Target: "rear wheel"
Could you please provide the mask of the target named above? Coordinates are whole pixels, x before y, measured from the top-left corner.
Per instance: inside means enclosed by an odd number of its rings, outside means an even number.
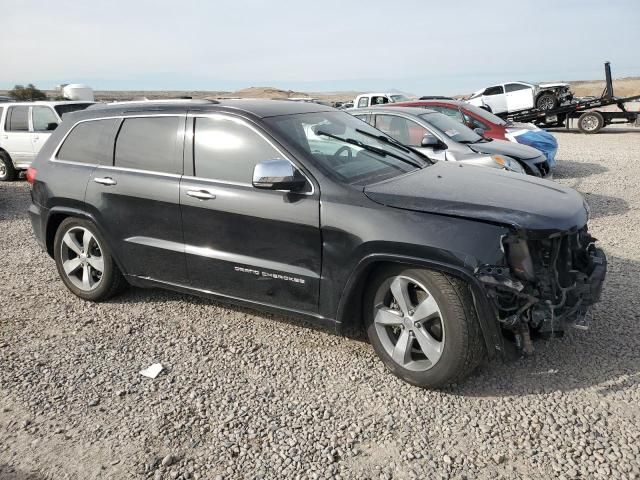
[[[411,384],[423,387],[436,388],[462,380],[474,370],[484,356],[484,345],[470,292],[463,282],[436,272],[423,269],[411,269],[401,266],[382,269],[375,275],[364,301],[365,322],[368,336],[373,348],[389,370],[397,376]]]
[[[581,132],[587,134],[594,134],[598,132],[603,128],[604,124],[604,117],[598,112],[586,112],[581,115],[578,120],[578,127]]]
[[[13,163],[10,157],[4,152],[0,152],[0,181],[10,181],[16,179],[16,172],[14,168]]]
[[[555,94],[550,92],[546,92],[541,94],[536,101],[536,107],[541,110],[552,110],[558,106],[558,100]]]
[[[59,226],[54,241],[54,256],[59,275],[69,290],[80,298],[93,301],[104,301],[119,292],[126,286],[126,281],[114,261],[106,244],[93,224],[87,221],[75,218],[67,218]]]

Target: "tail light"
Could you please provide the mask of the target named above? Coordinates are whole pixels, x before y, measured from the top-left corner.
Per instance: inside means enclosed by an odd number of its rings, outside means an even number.
[[[37,171],[35,168],[31,167],[30,166],[27,170],[26,175],[26,179],[28,183],[32,185],[34,184],[36,179]]]

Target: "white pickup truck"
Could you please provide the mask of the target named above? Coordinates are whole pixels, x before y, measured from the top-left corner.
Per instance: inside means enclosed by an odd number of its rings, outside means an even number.
[[[397,93],[390,93],[369,93],[358,95],[354,100],[353,104],[354,104],[353,108],[366,108],[366,107],[383,105],[388,103],[392,103],[408,101],[410,99],[404,95]]]
[[[35,102],[0,103],[0,181],[8,181],[14,179],[20,170],[26,170],[51,134],[61,121],[63,114],[84,109],[95,102],[71,101],[38,101]]]

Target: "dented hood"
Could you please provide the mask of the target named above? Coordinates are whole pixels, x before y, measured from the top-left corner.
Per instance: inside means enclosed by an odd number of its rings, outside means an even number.
[[[509,225],[519,229],[542,231],[565,231],[584,226],[587,221],[587,210],[582,196],[574,190],[546,180],[485,167],[466,165],[450,162],[439,162],[421,170],[366,187],[363,191],[371,200],[390,207],[465,218]]]

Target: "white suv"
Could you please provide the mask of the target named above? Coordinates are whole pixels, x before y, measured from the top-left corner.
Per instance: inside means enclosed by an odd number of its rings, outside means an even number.
[[[94,102],[62,101],[40,101],[36,102],[0,103],[0,181],[6,181],[14,179],[19,170],[27,169],[43,145],[61,121],[63,115],[70,112],[85,109]]]

